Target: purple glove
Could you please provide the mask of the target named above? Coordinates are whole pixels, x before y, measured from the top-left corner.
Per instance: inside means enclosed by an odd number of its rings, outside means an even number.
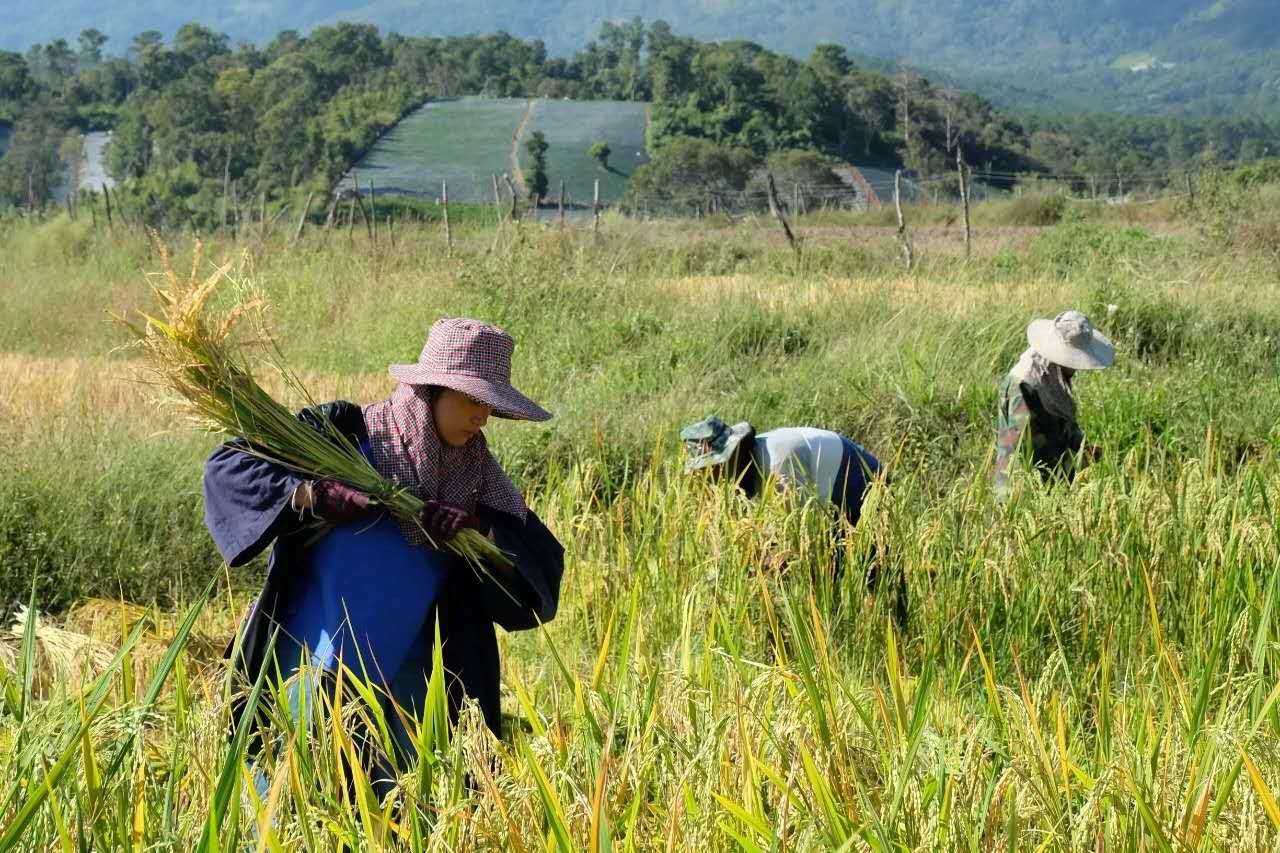
[[[339,526],[361,521],[369,516],[371,500],[367,494],[335,481],[322,480],[312,484],[312,510],[316,516],[333,525]]]
[[[484,528],[482,521],[476,516],[458,507],[433,500],[427,500],[424,505],[421,518],[422,525],[435,543],[444,543],[450,541],[463,529],[468,528],[483,532]]]

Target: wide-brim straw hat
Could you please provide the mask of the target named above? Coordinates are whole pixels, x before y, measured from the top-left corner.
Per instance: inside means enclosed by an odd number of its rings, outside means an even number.
[[[464,318],[442,318],[433,325],[417,364],[394,364],[389,367],[389,374],[404,384],[420,386],[437,386],[455,390],[491,407],[495,416],[513,420],[545,421],[553,416],[510,384],[511,361],[515,340],[502,329],[476,320]]]
[[[686,427],[679,433],[689,455],[685,468],[687,472],[725,463],[731,458],[741,442],[753,431],[749,422],[742,422],[729,426],[717,416],[710,416]]]
[[[1065,311],[1053,319],[1038,319],[1031,322],[1027,330],[1028,344],[1035,352],[1052,363],[1075,370],[1093,370],[1107,368],[1115,362],[1115,345],[1104,335],[1095,329],[1083,313],[1076,311]]]

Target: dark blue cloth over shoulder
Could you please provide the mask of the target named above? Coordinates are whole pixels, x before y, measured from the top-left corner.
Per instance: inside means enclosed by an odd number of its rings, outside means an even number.
[[[868,450],[848,437],[840,436],[844,447],[844,454],[833,486],[832,503],[841,510],[851,525],[856,525],[860,519],[865,495],[873,479],[879,474],[881,467],[879,460]]]
[[[514,558],[515,571],[501,583],[479,574],[452,555],[432,551],[431,560],[442,568],[435,606],[424,615],[419,627],[439,621],[451,706],[456,711],[465,695],[477,700],[491,729],[500,734],[499,661],[494,624],[510,631],[528,629],[555,617],[563,568],[563,548],[532,510],[524,520],[481,505],[476,512],[490,526],[497,544]],[[265,586],[241,624],[239,646],[234,665],[251,682],[264,666],[271,636],[302,603],[313,599],[315,532],[304,526],[290,506],[291,495],[304,477],[253,454],[244,442],[228,442],[213,451],[204,472],[205,522],[216,545],[230,567],[244,566],[271,546]],[[335,402],[304,411],[298,417],[317,426],[326,419],[357,445],[367,440],[361,408],[350,403]],[[377,592],[384,596],[389,610],[397,605],[398,592],[390,578],[383,577],[386,582]],[[370,579],[379,578],[376,556],[362,567]],[[420,659],[407,649],[404,658]]]

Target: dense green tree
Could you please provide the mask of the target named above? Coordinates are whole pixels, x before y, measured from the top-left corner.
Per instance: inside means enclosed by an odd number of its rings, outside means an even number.
[[[684,213],[711,210],[720,198],[743,191],[759,160],[750,150],[716,143],[705,139],[682,136],[669,139],[654,154],[650,161],[633,171],[623,202],[624,208],[633,211],[672,209]]]
[[[7,101],[14,102],[21,102],[26,100],[33,91],[33,84],[26,59],[21,54],[0,51],[0,103]]]
[[[603,169],[608,170],[609,166],[608,161],[612,153],[611,147],[604,141],[597,141],[591,145],[588,151],[588,156],[597,161]]]
[[[64,170],[58,155],[64,132],[59,117],[50,112],[39,110],[29,113],[15,125],[8,147],[0,161],[0,204],[20,207],[41,205],[62,182]]]
[[[102,62],[103,58],[102,49],[108,41],[108,37],[96,28],[90,28],[82,30],[78,38],[78,61],[81,69],[90,68]]]
[[[547,171],[547,161],[546,156],[549,146],[542,131],[534,131],[526,143],[526,149],[529,155],[530,164],[526,177],[526,186],[531,197],[536,200],[546,198],[549,190],[549,177]]]

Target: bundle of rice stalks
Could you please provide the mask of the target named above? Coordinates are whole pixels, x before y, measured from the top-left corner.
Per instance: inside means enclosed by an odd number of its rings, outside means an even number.
[[[163,267],[154,290],[159,306],[160,317],[144,314],[140,325],[121,317],[115,318],[131,331],[156,383],[176,394],[176,404],[198,427],[245,440],[248,451],[311,478],[334,480],[363,491],[402,520],[419,525],[424,502],[411,493],[381,476],[350,439],[322,418],[318,427],[309,426],[269,395],[254,378],[249,353],[280,376],[286,389],[311,406],[316,404],[294,372],[288,367],[265,322],[266,303],[229,261],[203,280],[198,277],[202,254],[197,242],[190,276],[184,282],[174,270],[166,246],[153,237]],[[510,559],[482,534],[466,528],[444,546],[480,569],[483,562],[510,569]],[[229,306],[215,309],[212,299],[218,287],[229,282],[236,292]],[[238,328],[250,324],[252,335],[242,339],[234,337]]]
[[[13,624],[6,630],[0,630],[0,670],[12,672],[17,671],[27,630],[27,620],[34,619],[33,634],[35,645],[35,668],[32,681],[32,695],[43,698],[54,696],[58,689],[85,683],[107,668],[115,651],[110,646],[86,635],[54,626],[30,612],[25,606],[19,606]]]

